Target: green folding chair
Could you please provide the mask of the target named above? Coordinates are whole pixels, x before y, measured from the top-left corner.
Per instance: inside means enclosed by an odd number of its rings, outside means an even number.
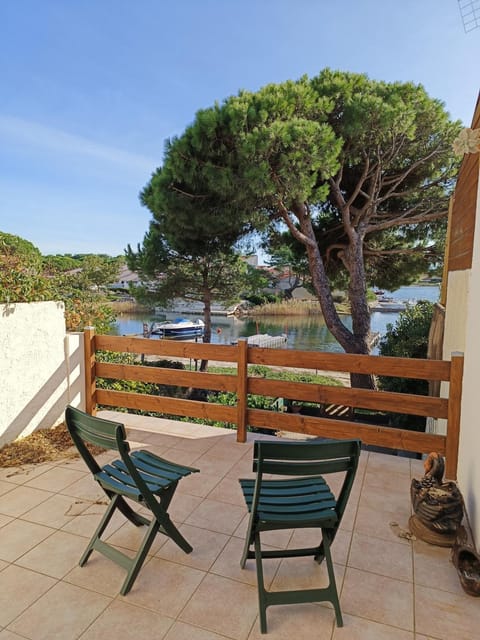
[[[192,548],[173,523],[167,512],[180,479],[199,470],[173,463],[145,450],[131,452],[123,424],[92,416],[68,405],[65,415],[65,421],[71,436],[78,450],[91,472],[110,500],[108,507],[103,517],[79,562],[83,567],[95,549],[128,571],[120,592],[125,596],[132,587],[158,531],[169,537],[186,553],[190,553]],[[148,525],[142,544],[133,558],[100,539],[117,508],[130,522],[137,526]],[[111,450],[117,450],[122,458],[100,467],[87,445],[87,443]],[[149,519],[132,508],[126,498],[150,510],[153,518]]]
[[[261,633],[267,633],[266,608],[271,605],[291,604],[322,601],[329,601],[333,604],[338,627],[343,625],[330,548],[340,524],[353,484],[358,464],[361,444],[359,440],[330,441],[314,442],[310,441],[295,442],[255,441],[254,446],[253,470],[257,472],[256,479],[239,479],[250,516],[241,563],[243,569],[248,558],[255,558],[257,575]],[[319,565],[325,558],[329,581],[328,586],[323,588],[283,591],[266,591],[264,584],[262,560],[269,558],[283,558],[312,556]],[[309,548],[261,550],[260,534],[265,531],[298,528],[319,528],[319,545]],[[327,474],[343,472],[343,481],[337,497],[333,494],[323,476]],[[265,479],[264,474],[281,475],[282,479]]]

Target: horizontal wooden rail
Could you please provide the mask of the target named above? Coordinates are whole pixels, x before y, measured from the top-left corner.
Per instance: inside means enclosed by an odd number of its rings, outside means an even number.
[[[299,383],[248,377],[248,392],[260,395],[288,398],[292,400],[312,402],[321,404],[330,403],[360,408],[442,418],[448,418],[448,399],[382,391],[378,391],[323,385],[314,385],[307,383]]]
[[[424,453],[435,450],[447,457],[446,476],[453,480],[456,476],[458,451],[463,364],[463,354],[452,354],[452,361],[415,359],[249,347],[245,338],[236,345],[219,345],[128,337],[97,335],[90,328],[85,334],[86,407],[93,414],[97,404],[176,416],[195,418],[237,425],[237,441],[245,442],[247,426],[275,431],[295,432],[320,437],[340,438],[359,437],[365,444],[393,449]],[[343,387],[335,385],[295,382],[251,375],[249,365],[312,370],[333,375],[337,372],[355,373],[449,382],[447,398]],[[333,418],[320,413],[320,417],[248,408],[249,394],[317,404],[445,419],[447,423],[447,436],[371,424],[357,413],[357,420]],[[229,406],[208,402],[97,388],[97,378],[148,383],[235,393],[235,406]],[[140,365],[140,355],[161,359],[212,360],[231,364],[231,375]],[[122,364],[96,361],[96,350],[136,354],[139,364]]]
[[[448,380],[450,376],[450,362],[441,360],[428,360],[418,359],[345,354],[333,354],[325,352],[317,352],[278,350],[254,347],[248,349],[248,356],[249,364],[259,364],[269,366],[298,367],[335,372],[359,373],[431,380]]]
[[[300,415],[278,414],[269,411],[253,409],[247,411],[247,419],[249,424],[254,427],[270,428],[276,431],[281,430],[331,438],[360,438],[364,444],[369,444],[388,448],[425,453],[435,450],[442,454],[446,452],[446,440],[445,436],[401,429],[397,429],[328,418],[318,418]]]
[[[234,346],[208,344],[188,342],[177,342],[169,340],[161,340],[127,337],[123,337],[100,335],[97,334],[95,344],[97,350],[132,353],[157,356],[178,357],[189,359],[204,359],[231,362],[237,362],[238,347]]]
[[[96,396],[97,402],[104,405],[127,408],[146,411],[150,411],[203,419],[229,422],[236,423],[236,407],[225,406],[212,403],[172,398],[163,396],[156,396],[108,390],[97,389]]]
[[[237,377],[234,375],[213,374],[204,372],[193,372],[168,368],[153,367],[149,366],[116,364],[110,363],[97,362],[96,367],[96,376],[109,379],[139,381],[152,383],[185,387],[192,387],[211,390],[236,392],[237,388]]]

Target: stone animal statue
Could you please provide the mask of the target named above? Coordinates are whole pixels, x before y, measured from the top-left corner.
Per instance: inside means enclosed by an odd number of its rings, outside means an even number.
[[[429,529],[440,534],[455,534],[460,526],[463,518],[463,500],[457,485],[453,482],[443,482],[445,466],[444,458],[436,452],[431,452],[424,462],[425,475],[419,480],[413,479],[411,485],[411,499],[414,512],[419,521]]]

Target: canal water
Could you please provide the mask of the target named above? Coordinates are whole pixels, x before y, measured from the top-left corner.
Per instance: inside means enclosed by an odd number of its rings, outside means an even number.
[[[239,318],[232,316],[212,316],[212,342],[219,344],[229,344],[239,338],[260,333],[274,335],[287,334],[287,347],[300,350],[316,350],[332,352],[344,352],[341,347],[326,327],[323,317],[319,314],[314,316],[263,316],[255,318]],[[162,316],[150,314],[125,314],[118,317],[113,333],[117,335],[129,335],[136,334],[143,335],[143,323],[157,322],[165,319],[174,320],[179,314],[168,313]],[[400,301],[409,301],[428,300],[432,302],[438,301],[439,295],[439,286],[410,286],[401,288],[394,292],[385,292],[385,296]],[[382,335],[386,333],[388,324],[394,325],[399,316],[399,312],[383,312],[373,311],[371,315],[371,330]],[[341,317],[346,326],[351,327],[351,316],[347,315]],[[192,320],[198,316],[188,315]],[[377,353],[376,348],[371,353]]]

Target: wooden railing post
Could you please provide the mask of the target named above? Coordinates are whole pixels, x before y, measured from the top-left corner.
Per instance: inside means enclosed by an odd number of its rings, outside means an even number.
[[[459,352],[453,352],[451,358],[451,369],[449,389],[448,415],[446,441],[446,469],[445,474],[448,479],[456,480],[457,474],[459,444],[462,391],[462,385],[464,361],[464,354]]]
[[[237,373],[237,442],[246,442],[247,412],[248,405],[247,400],[248,364],[248,342],[246,338],[242,338],[238,340]]]
[[[96,384],[95,365],[96,361],[95,352],[95,330],[93,326],[84,327],[84,356],[85,378],[85,411],[92,415],[96,415]]]

